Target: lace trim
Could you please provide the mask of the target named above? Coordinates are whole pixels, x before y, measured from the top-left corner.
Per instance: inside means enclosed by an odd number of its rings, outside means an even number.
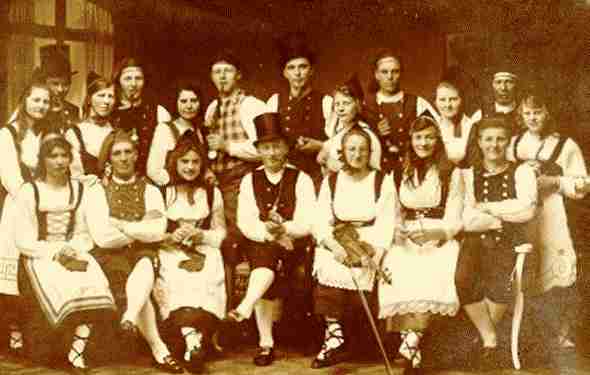
[[[445,303],[437,301],[409,301],[407,302],[401,302],[393,304],[380,308],[379,317],[384,318],[396,315],[400,315],[412,313],[429,313],[450,316],[455,316],[460,308],[460,303]]]

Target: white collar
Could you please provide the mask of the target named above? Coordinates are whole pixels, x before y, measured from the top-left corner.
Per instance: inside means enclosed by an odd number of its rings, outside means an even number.
[[[133,183],[136,181],[136,177],[135,175],[133,176],[128,180],[123,180],[119,178],[117,178],[114,174],[112,177],[112,180],[116,183],[120,185],[128,185]]]
[[[494,103],[495,105],[495,111],[498,113],[505,113],[503,114],[511,113],[516,108],[516,104],[514,103],[512,103],[508,105],[503,105],[498,103]]]
[[[379,90],[376,95],[376,101],[378,105],[385,103],[397,103],[404,100],[404,92],[402,91],[397,92],[397,93],[392,96],[387,96],[383,95]]]

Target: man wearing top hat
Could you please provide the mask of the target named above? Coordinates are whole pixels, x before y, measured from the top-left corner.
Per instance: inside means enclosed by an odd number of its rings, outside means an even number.
[[[288,164],[287,159],[290,146],[289,138],[283,133],[279,113],[265,113],[255,118],[257,138],[255,146],[263,162],[262,166],[244,176],[240,184],[238,203],[237,222],[239,228],[247,239],[242,249],[250,262],[251,271],[245,296],[239,305],[228,313],[228,319],[238,322],[249,318],[254,310],[259,334],[259,351],[253,362],[260,367],[271,364],[274,359],[274,344],[272,332],[275,299],[287,295],[291,272],[303,257],[311,227],[309,218],[314,215],[315,205],[315,195],[313,182],[307,174]]]
[[[288,157],[290,163],[311,176],[318,191],[322,178],[321,166],[316,161],[317,155],[327,137],[324,128],[325,121],[331,111],[332,97],[323,95],[312,87],[312,80],[314,72],[315,54],[309,47],[303,35],[298,33],[287,36],[280,42],[280,66],[288,85],[283,85],[282,89],[270,97],[267,102],[270,111],[279,113],[283,132],[294,145],[291,150]]]
[[[417,115],[427,110],[434,113],[432,106],[423,98],[405,91],[401,88],[401,79],[403,71],[400,55],[389,49],[383,49],[378,51],[373,60],[374,80],[369,88],[369,92],[364,102],[362,117],[375,131],[379,137],[383,148],[382,161],[382,170],[387,171],[398,168],[405,151],[409,144],[409,126],[416,119]]]
[[[41,64],[33,73],[35,79],[45,83],[49,88],[51,92],[51,106],[47,116],[48,123],[56,130],[62,134],[68,129],[77,124],[80,120],[80,111],[78,107],[66,100],[67,95],[71,86],[71,77],[78,72],[72,71],[69,60],[57,46],[49,46],[44,49],[41,54]]]
[[[230,266],[237,264],[240,260],[238,248],[241,236],[236,224],[237,198],[241,179],[256,166],[260,159],[254,144],[256,137],[256,130],[253,120],[256,116],[267,111],[266,104],[253,96],[247,95],[240,85],[242,74],[240,63],[231,51],[223,50],[214,60],[211,67],[211,79],[218,92],[218,97],[210,103],[206,111],[204,121],[211,168],[216,177],[223,196],[227,227],[227,235],[221,247],[225,263]]]

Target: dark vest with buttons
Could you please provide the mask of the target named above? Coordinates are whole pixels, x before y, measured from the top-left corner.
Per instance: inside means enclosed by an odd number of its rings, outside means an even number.
[[[145,192],[147,183],[144,178],[138,178],[134,183],[126,184],[119,184],[112,180],[104,188],[109,206],[110,216],[125,221],[140,221],[144,216],[146,212],[145,201]]]
[[[487,175],[485,170],[482,166],[474,167],[474,191],[476,202],[496,202],[504,200],[517,198],[516,187],[515,174],[517,167],[516,163],[511,163],[509,167],[503,172],[495,175]],[[482,245],[488,248],[510,248],[526,242],[525,231],[525,225],[521,223],[502,222],[502,229],[496,230],[489,230],[485,232],[472,234],[480,237]]]
[[[363,107],[361,116],[371,127],[378,136],[381,142],[382,150],[382,160],[381,162],[382,170],[386,172],[396,169],[401,165],[401,159],[404,155],[409,144],[409,130],[412,123],[417,118],[417,96],[410,94],[404,92],[404,96],[402,101],[395,103],[389,103],[377,104],[377,97],[376,92],[372,92],[366,97]],[[381,136],[377,126],[378,122],[387,117],[392,131],[390,135],[386,137]],[[397,152],[392,149],[393,146],[397,147]]]
[[[484,101],[481,110],[482,114],[482,118],[498,117],[505,118],[509,121],[512,126],[512,134],[514,135],[518,133],[520,129],[519,122],[519,114],[516,108],[512,111],[508,113],[496,112],[495,101]]]
[[[112,124],[115,129],[123,129],[129,131],[135,130],[138,138],[138,151],[139,153],[136,165],[136,172],[140,175],[145,177],[147,168],[147,160],[157,122],[157,109],[156,105],[144,100],[139,106],[122,109],[115,109],[112,116],[113,120]]]
[[[292,220],[296,205],[296,193],[295,189],[297,180],[299,174],[299,170],[292,168],[285,168],[280,182],[274,186],[267,178],[264,169],[258,169],[252,172],[252,179],[256,202],[259,212],[260,221],[268,221],[268,216],[276,200],[277,203],[277,212],[286,220]]]
[[[50,124],[51,130],[59,133],[63,135],[68,129],[72,128],[78,124],[80,120],[80,111],[78,107],[71,103],[64,101],[61,111],[55,111],[49,110],[47,114],[46,121]]]
[[[323,94],[313,90],[303,97],[291,100],[288,88],[284,88],[278,95],[278,112],[283,133],[294,146],[299,137],[307,137],[323,141],[327,139],[324,129],[325,122],[322,108]],[[310,175],[317,189],[321,183],[322,178],[321,167],[316,161],[317,153],[311,154],[306,154],[295,149],[295,147],[291,147],[288,157],[290,164]]]

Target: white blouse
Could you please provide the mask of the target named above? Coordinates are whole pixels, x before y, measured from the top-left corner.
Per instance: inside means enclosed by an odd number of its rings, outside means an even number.
[[[21,173],[18,155],[11,133],[8,129],[4,128],[0,130],[0,150],[2,150],[2,161],[0,164],[0,181],[4,187],[12,197],[16,197],[18,190],[24,182]],[[41,135],[35,135],[33,131],[28,129],[20,145],[21,151],[21,160],[31,171],[35,170],[37,166]],[[19,125],[15,122],[6,126],[14,126],[18,133]]]
[[[80,130],[86,151],[91,155],[98,158],[105,139],[113,130],[112,125],[108,122],[103,125],[99,125],[91,121],[86,120],[77,125]],[[70,129],[65,132],[65,137],[72,146],[73,158],[70,168],[72,177],[77,178],[85,175],[85,173],[81,158],[81,147],[80,142],[73,129]]]

